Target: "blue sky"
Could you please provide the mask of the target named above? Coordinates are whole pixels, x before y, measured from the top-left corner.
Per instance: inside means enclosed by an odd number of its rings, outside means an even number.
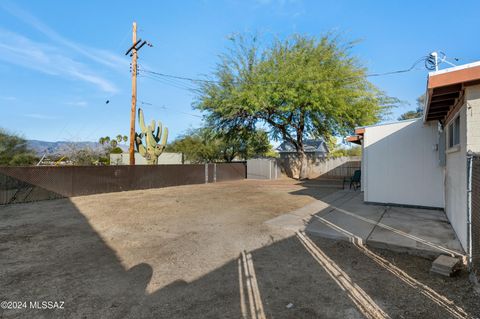
[[[96,140],[103,135],[128,134],[131,86],[129,68],[130,59],[123,54],[131,42],[131,27],[133,19],[138,22],[139,36],[151,42],[154,46],[141,48],[139,63],[152,70],[177,75],[195,77],[212,72],[218,56],[227,46],[227,36],[233,33],[259,33],[269,37],[284,37],[296,33],[319,36],[328,31],[340,32],[346,40],[363,40],[353,51],[372,72],[384,72],[408,68],[418,58],[434,50],[444,51],[450,59],[459,58],[459,65],[480,59],[477,25],[480,1],[304,1],[299,0],[153,1],[65,1],[45,0],[39,1],[1,0],[0,8],[0,126],[30,139],[83,141]],[[146,78],[138,78],[138,106],[143,107],[147,118],[160,119],[171,131],[170,140],[192,127],[198,127],[201,123],[200,113],[191,109],[194,96],[186,90]],[[415,106],[415,99],[425,90],[427,70],[419,69],[406,74],[372,78],[372,82],[390,95],[410,103],[395,110],[392,119]]]

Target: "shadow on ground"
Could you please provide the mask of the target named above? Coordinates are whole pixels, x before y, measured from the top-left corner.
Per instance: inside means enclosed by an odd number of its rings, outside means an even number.
[[[45,318],[59,317],[78,318],[362,318],[366,311],[362,306],[362,300],[370,300],[392,318],[446,318],[454,316],[443,307],[374,262],[353,244],[317,238],[308,238],[326,256],[327,264],[322,264],[297,236],[291,236],[250,252],[239,253],[239,258],[222,265],[196,280],[185,282],[179,272],[178,279],[152,293],[147,293],[146,288],[152,277],[152,266],[143,262],[127,270],[115,253],[95,231],[86,219],[67,198],[39,203],[43,206],[40,213],[29,206],[22,206],[21,214],[16,215],[18,210],[0,208],[0,222],[0,300],[25,301],[65,301],[65,310],[0,310],[0,318],[34,317]],[[471,315],[480,314],[480,306],[466,275],[462,273],[459,277],[446,279],[428,275],[429,262],[421,258],[377,251],[391,262],[447,298]],[[348,286],[357,287],[353,294],[366,294],[355,300]],[[335,269],[345,272],[335,277]]]

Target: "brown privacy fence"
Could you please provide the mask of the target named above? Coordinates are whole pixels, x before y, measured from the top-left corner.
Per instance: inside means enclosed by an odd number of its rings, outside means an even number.
[[[76,196],[103,193],[184,185],[208,183],[232,180],[238,180],[246,178],[246,163],[218,163],[216,164],[170,165],[159,165],[151,166],[147,165],[127,166],[74,166],[52,167],[45,166],[27,167],[0,167],[0,205]]]
[[[476,273],[479,278],[480,276],[480,155],[476,155],[468,159],[471,161],[471,189],[469,190],[471,193],[470,199],[471,211],[471,252],[472,256],[471,257],[473,269]]]

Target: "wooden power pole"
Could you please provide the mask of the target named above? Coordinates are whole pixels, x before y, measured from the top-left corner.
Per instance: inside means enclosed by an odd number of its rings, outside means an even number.
[[[130,138],[129,157],[129,161],[130,165],[135,165],[135,123],[136,113],[137,91],[137,50],[136,46],[137,42],[137,27],[136,22],[133,22],[132,47],[132,92],[131,106],[130,127]]]
[[[146,43],[148,47],[152,47],[153,45],[141,39],[137,39],[137,26],[136,22],[133,22],[132,45],[125,54],[126,55],[130,54],[132,58],[132,64],[131,68],[132,78],[132,93],[131,106],[130,129],[130,138],[129,157],[129,161],[130,165],[135,165],[135,123],[136,113],[137,91],[137,75],[138,69],[137,64],[138,52]]]

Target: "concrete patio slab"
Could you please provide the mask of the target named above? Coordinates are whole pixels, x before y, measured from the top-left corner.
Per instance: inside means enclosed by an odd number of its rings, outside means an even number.
[[[266,222],[268,225],[288,229],[293,231],[302,230],[310,234],[327,238],[350,241],[354,238],[358,239],[370,246],[435,258],[442,254],[460,257],[464,257],[464,251],[443,211],[435,210],[365,204],[363,200],[363,193],[350,191],[342,190],[307,205],[290,213],[279,216]]]
[[[350,210],[355,211],[355,214],[364,218],[371,220],[372,222],[359,219],[346,215],[339,209],[331,209],[330,212],[322,217],[327,221],[347,232],[352,234],[366,242],[368,238],[374,230],[375,226],[382,217],[385,211],[385,208],[379,207],[364,207],[358,203],[353,203],[350,201],[348,205],[344,205]],[[306,232],[332,239],[345,239],[345,234],[334,229],[320,219],[315,215],[306,228]]]
[[[294,214],[290,213],[288,213],[269,220],[265,222],[265,224],[270,226],[277,227],[294,232],[301,230],[304,230],[306,225],[306,221],[302,218]]]
[[[342,191],[343,196],[334,202],[330,202],[329,209],[324,212],[320,212],[311,219],[306,228],[306,232],[332,239],[345,239],[346,235],[330,227],[318,217],[320,216],[328,222],[332,223],[336,226],[360,238],[365,242],[374,229],[376,224],[385,212],[385,207],[377,206],[364,205],[362,196],[360,192]],[[359,216],[374,221],[369,222],[350,217],[346,217],[340,210],[353,211]]]
[[[341,190],[300,208],[272,219],[265,222],[269,226],[282,228],[291,231],[304,231],[312,235],[333,239],[350,241],[354,239],[373,247],[381,248],[433,258],[443,254],[460,257],[464,257],[465,254],[457,237],[444,212],[439,210],[423,209],[366,204],[363,201],[363,193],[346,190]]]
[[[394,207],[390,207],[386,212],[368,239],[368,245],[385,248],[397,251],[415,251],[428,256],[435,257],[442,253],[463,255],[464,253],[460,243],[457,238],[443,211]],[[381,227],[384,225],[389,227]]]
[[[330,203],[335,203],[341,200],[345,200],[345,197],[349,198],[353,196],[350,192],[339,191],[331,194],[325,197],[324,200],[317,200],[300,208],[269,220],[264,223],[270,226],[277,227],[293,231],[305,230],[307,224],[314,214],[327,214],[331,210]]]
[[[339,232],[326,224],[319,219],[314,216],[310,221],[306,227],[305,232],[309,234],[331,239],[338,240],[349,240],[349,236],[343,233]]]

